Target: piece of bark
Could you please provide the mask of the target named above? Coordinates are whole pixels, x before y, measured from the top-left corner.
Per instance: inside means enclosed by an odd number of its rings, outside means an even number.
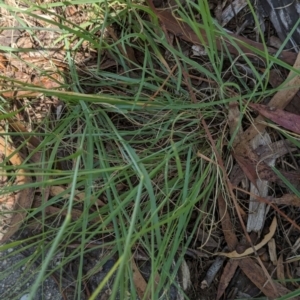
[[[221,15],[222,22],[221,24],[223,28],[233,17],[234,17],[247,5],[247,1],[245,0],[235,0],[231,2],[230,2],[226,9],[222,12],[222,17]]]
[[[269,17],[281,41],[285,42],[287,37],[291,32],[295,28],[293,28],[299,20],[300,10],[300,1],[280,0],[266,0],[257,2],[262,6],[265,12]],[[298,52],[299,52],[300,38],[300,28],[298,25],[293,32],[290,39],[286,42],[286,48],[291,48]]]
[[[266,203],[258,202],[254,196],[250,196],[249,203],[249,213],[247,223],[247,231],[249,232],[253,231],[258,232],[262,230],[265,219],[266,207]],[[259,195],[261,197],[267,197],[268,195],[269,182],[260,178],[258,178],[255,185],[251,183],[250,186],[250,193],[255,195]],[[261,145],[266,146],[271,144],[271,139],[268,133],[264,132],[263,134],[257,136],[252,140],[250,144],[253,150],[257,149]],[[275,166],[275,158],[272,159],[267,162],[267,166]]]

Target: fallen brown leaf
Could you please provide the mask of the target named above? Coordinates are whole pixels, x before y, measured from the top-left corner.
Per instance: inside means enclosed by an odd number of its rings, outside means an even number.
[[[141,274],[138,267],[137,266],[133,257],[131,259],[131,266],[133,273],[133,281],[136,288],[137,293],[140,299],[149,299],[151,298],[148,296],[145,298],[146,288],[147,290],[147,284],[145,280]]]
[[[50,189],[50,195],[52,196],[56,196],[61,194],[64,199],[69,198],[70,194],[69,193],[65,193],[66,189],[64,187],[60,186],[51,186]],[[77,190],[75,192],[74,200],[77,201],[84,201],[86,197],[85,192],[81,192]],[[91,196],[90,199],[91,203],[93,203],[98,206],[101,207],[105,206],[105,203],[102,201],[93,196]]]
[[[298,134],[300,134],[300,116],[277,108],[259,104],[249,104],[250,107],[258,111],[260,115],[261,115],[269,119],[275,123],[281,126]]]
[[[224,199],[223,196],[219,195],[218,198],[218,205],[220,218],[222,226],[222,229],[229,251],[233,251],[236,247],[238,243],[238,240],[234,231],[234,229],[230,216],[228,212],[228,208]]]
[[[274,95],[268,104],[269,107],[279,108],[280,109],[284,109],[298,92],[300,84],[300,76],[291,70],[286,80],[282,85],[280,90]],[[254,121],[252,125],[245,131],[243,136],[240,141],[240,145],[249,145],[249,143],[256,135],[264,130],[266,126],[263,121],[263,116],[258,116]],[[293,66],[296,70],[300,70],[300,53],[299,53],[295,62]]]
[[[158,17],[167,31],[184,40],[190,42],[194,44],[200,45],[204,43],[208,46],[208,39],[207,34],[205,30],[199,27],[197,28],[199,32],[197,34],[186,24],[178,19],[175,18],[171,11],[165,10],[159,10],[155,8],[151,0],[148,0],[149,5]],[[257,49],[265,53],[265,47],[262,43],[255,42],[249,39],[234,35],[235,34],[230,34],[230,39],[216,33],[216,46],[219,51],[224,51],[225,46],[229,53],[234,56],[241,56],[241,53],[253,58],[258,56],[258,54],[253,52],[250,47]],[[279,59],[291,65],[295,62],[297,55],[296,53],[284,51],[279,55]],[[273,48],[268,48],[269,55],[275,55],[278,50]],[[237,49],[233,44],[232,39],[236,45],[237,44],[240,49]],[[265,54],[258,57],[263,61]],[[203,37],[201,42],[199,36]]]
[[[274,217],[270,226],[269,233],[265,235],[262,241],[253,247],[251,247],[247,249],[242,253],[238,253],[237,251],[233,251],[228,253],[222,252],[215,253],[214,255],[218,255],[225,256],[229,258],[239,258],[247,256],[254,253],[254,252],[258,250],[268,243],[268,242],[273,236],[276,230],[277,226],[277,221],[276,217]]]
[[[17,167],[22,166],[22,159],[14,147],[8,144],[4,138],[0,137],[0,151],[4,157],[8,158],[11,164],[16,167],[15,173],[16,175],[16,179],[14,184],[20,186],[20,190],[14,193],[8,194],[3,193],[0,198],[1,209],[2,209],[0,216],[0,242],[2,243],[8,240],[19,228],[27,214],[26,209],[30,208],[33,200],[33,192],[31,188],[23,188],[23,185],[31,183],[31,178],[25,175],[25,170]],[[8,175],[6,174],[5,170],[1,168],[1,175],[2,179],[6,179]],[[8,184],[7,180],[2,180],[4,184]]]
[[[216,298],[217,300],[221,298],[235,273],[237,268],[239,265],[239,261],[230,259],[227,263],[224,269],[219,282],[217,294]]]
[[[29,132],[25,126],[20,122],[11,118],[5,118],[5,114],[4,117],[8,122],[12,129],[16,132],[20,134],[21,137],[24,132],[24,140],[26,140],[27,139],[30,144],[36,148],[40,145],[40,140],[36,137],[32,135],[29,134]]]
[[[272,182],[281,181],[278,177],[268,165],[260,159],[260,158],[257,152],[256,154],[250,145],[250,143],[258,133],[262,134],[266,126],[263,121],[263,116],[258,116],[247,130],[240,136],[236,137],[236,141],[234,143],[234,150],[233,154],[236,160],[245,174],[254,186],[256,186],[256,179],[266,180]],[[300,84],[300,77],[293,71],[291,71],[286,81],[282,85],[282,89],[274,95],[269,104],[269,107],[284,108],[298,91]],[[292,174],[285,174],[289,176],[288,181],[297,186],[299,185],[299,174],[295,174],[294,176],[290,176]],[[300,69],[300,55],[298,55],[294,65],[295,69]]]
[[[259,265],[256,263],[254,259],[249,258],[245,258],[239,261],[239,265],[242,270],[245,274],[261,291],[265,296],[271,298],[269,299],[273,299],[278,298],[290,292],[290,290],[289,290],[277,282],[272,280],[272,282],[268,281],[268,279],[266,275]],[[300,298],[300,297],[296,297],[292,298],[288,298],[290,299],[299,300]]]

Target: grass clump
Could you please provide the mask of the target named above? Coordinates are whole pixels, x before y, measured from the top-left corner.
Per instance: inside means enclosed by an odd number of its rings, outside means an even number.
[[[205,31],[209,36],[205,59],[190,56],[189,45],[174,37],[172,44],[153,12],[144,2],[102,1],[84,1],[54,2],[34,4],[21,0],[16,7],[1,3],[1,8],[17,19],[20,28],[35,41],[41,44],[40,58],[52,61],[60,78],[54,78],[33,61],[23,61],[27,67],[48,79],[54,88],[20,82],[18,78],[10,79],[4,75],[8,91],[12,86],[18,91],[23,90],[36,93],[35,99],[59,99],[63,109],[47,115],[42,122],[29,124],[29,133],[23,132],[24,137],[34,136],[40,139],[39,147],[28,150],[23,167],[34,180],[29,186],[35,189],[35,206],[28,211],[25,226],[36,226],[36,236],[23,238],[22,243],[12,242],[8,245],[24,252],[29,244],[36,249],[23,264],[35,264],[38,274],[30,290],[30,297],[34,297],[43,281],[52,274],[57,275],[62,289],[67,285],[62,278],[72,283],[74,299],[81,299],[91,278],[111,259],[116,263],[90,295],[90,299],[97,299],[97,294],[109,286],[112,299],[137,299],[139,295],[130,261],[141,251],[147,258],[151,269],[145,295],[157,300],[164,294],[167,300],[172,285],[181,290],[176,277],[187,249],[201,246],[196,238],[197,229],[201,227],[209,231],[216,226],[216,200],[219,194],[227,195],[222,174],[202,123],[203,119],[208,124],[210,133],[229,170],[232,163],[229,151],[225,147],[229,141],[226,118],[228,103],[238,101],[242,112],[247,112],[242,98],[249,102],[269,95],[266,78],[276,57],[269,60],[262,75],[250,58],[244,64],[249,77],[245,79],[237,63],[225,50],[223,54],[216,50],[215,35],[227,36],[226,32],[216,26],[209,12],[207,1],[199,1],[200,6],[189,2],[183,7],[179,5],[177,14],[197,32],[199,27],[195,15],[200,17]],[[104,253],[91,270],[85,272],[86,257],[93,252]],[[20,55],[33,49],[23,49],[2,47],[3,52]],[[2,97],[2,119],[8,119],[10,103]],[[51,45],[46,45],[40,34],[47,32],[56,33]],[[32,102],[21,107],[18,112],[22,116],[32,109]],[[75,263],[77,272],[70,276],[66,270]],[[8,127],[6,132],[13,141],[16,135]],[[55,187],[61,187],[60,192],[53,192]],[[34,160],[37,154],[41,160]]]

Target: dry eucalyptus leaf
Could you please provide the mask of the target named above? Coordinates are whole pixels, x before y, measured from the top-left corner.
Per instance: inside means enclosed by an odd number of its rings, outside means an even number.
[[[269,281],[267,275],[262,268],[258,265],[254,259],[248,257],[240,260],[239,265],[242,270],[247,277],[260,289],[262,293],[270,299],[276,299],[290,292],[290,290],[289,290],[279,283],[275,281]],[[288,298],[291,299],[299,299],[299,297],[294,297],[292,298]]]

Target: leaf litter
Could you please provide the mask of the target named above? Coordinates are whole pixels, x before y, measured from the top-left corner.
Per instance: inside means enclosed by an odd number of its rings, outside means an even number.
[[[235,288],[236,274],[242,270],[247,284],[254,284],[262,294],[272,299],[285,295],[294,290],[293,286],[284,280],[294,278],[295,268],[290,261],[284,259],[290,254],[285,251],[286,240],[281,237],[279,222],[293,239],[299,227],[293,226],[297,222],[296,213],[291,213],[286,206],[299,207],[299,195],[294,195],[271,168],[267,160],[274,160],[273,164],[285,166],[281,171],[292,184],[299,186],[300,175],[296,166],[292,167],[288,157],[299,150],[277,133],[278,128],[267,120],[299,135],[299,115],[287,112],[283,109],[297,96],[300,84],[298,75],[292,70],[268,104],[250,103],[249,99],[242,99],[246,106],[249,114],[254,117],[258,111],[259,116],[250,120],[251,124],[245,118],[246,114],[239,109],[240,103],[233,101],[229,102],[226,116],[232,142],[231,159],[235,159],[233,168],[237,174],[234,178],[227,167],[229,161],[219,149],[212,134],[213,121],[205,118],[199,111],[197,115],[205,131],[209,146],[215,156],[216,164],[222,173],[224,188],[217,196],[217,211],[214,228],[208,231],[206,227],[199,225],[198,232],[202,231],[207,245],[200,245],[198,249],[208,253],[209,243],[216,252],[202,257],[195,251],[197,258],[193,260],[186,254],[187,266],[199,276],[192,279],[193,287],[208,299],[233,299],[232,292]],[[52,27],[52,33],[38,32],[34,39],[19,30],[3,30],[0,39],[4,47],[16,43],[18,47],[34,50],[29,55],[21,52],[15,55],[1,54],[2,97],[23,107],[27,99],[38,98],[37,107],[29,103],[28,108],[34,111],[48,100],[55,109],[57,99],[44,97],[43,93],[30,91],[29,86],[46,89],[69,89],[64,82],[69,66],[60,59],[66,55],[61,43],[51,45],[54,40],[58,38],[59,28]],[[177,15],[169,9],[160,10],[149,0],[149,7],[158,19],[171,47],[175,47],[175,43],[205,46],[209,43],[209,37],[204,29],[199,28],[197,33]],[[225,37],[217,31],[216,38],[217,51],[226,53],[226,57],[235,56],[247,56],[260,62],[265,60],[265,47],[262,43],[231,33]],[[195,92],[196,80],[209,90],[207,83],[218,86],[213,80],[193,75],[186,71],[180,63],[172,65],[165,57],[161,56],[161,62],[170,72],[157,90],[148,97],[152,102],[169,88],[169,82],[178,76],[177,67],[182,70],[182,84],[189,95],[191,103],[198,103],[198,96]],[[17,105],[11,105],[16,115],[4,118],[8,125],[24,139],[20,140],[12,139],[16,144],[27,143],[29,154],[42,143],[35,135],[28,136],[28,132],[38,132],[40,120],[34,120],[34,112],[28,115],[25,109],[19,110]],[[63,195],[60,206],[48,204],[45,213],[53,217],[47,220],[57,220],[56,215],[65,216],[69,213],[64,208],[64,198],[69,197],[68,186],[51,186],[46,197],[41,197],[38,190],[32,202],[31,191],[24,189],[26,203],[15,200],[16,205],[25,208],[33,207],[38,210],[46,203],[59,196]],[[128,62],[130,76],[134,78],[138,76],[138,72],[132,71],[143,59],[143,53],[138,55],[133,46],[117,44],[117,48]],[[76,54],[76,69],[86,75],[94,76],[84,64],[85,59],[91,63],[90,69],[96,63],[97,51],[86,52],[83,46]],[[146,295],[148,283],[132,257],[133,280],[140,299]],[[103,70],[114,70],[118,76],[125,71],[113,53],[107,51],[99,68]],[[259,229],[247,228],[246,223],[255,208],[249,208],[249,199],[267,207],[261,212]],[[299,70],[300,56],[290,51],[282,51],[275,62],[281,67],[283,62],[293,66],[295,70]],[[98,208],[108,206],[108,199],[104,197],[93,197],[95,206],[90,212],[96,216],[90,222],[101,222],[101,218],[96,213]],[[80,219],[84,194],[77,189],[78,200],[71,213],[71,219]],[[25,217],[24,213],[14,220],[11,229],[1,241],[7,240],[18,228]],[[125,83],[114,87],[106,86],[109,93],[125,95],[129,85]],[[75,23],[81,11],[77,6],[67,6],[66,14]],[[120,37],[114,27],[107,27],[107,31],[112,43],[118,43]],[[227,4],[228,20],[221,16],[223,26],[228,23],[240,12],[233,13]],[[248,190],[243,189],[252,184],[256,189],[262,180],[267,192]],[[27,21],[42,27],[50,24],[40,19],[31,18]],[[254,148],[251,142],[255,137],[262,137],[267,143],[260,142]],[[40,164],[42,159],[36,154],[31,156],[31,161]],[[271,57],[277,55],[275,48],[266,48]],[[213,234],[221,239],[217,250]],[[126,191],[126,186],[121,183],[118,187],[119,192]],[[43,112],[45,118],[51,110],[48,105]],[[239,96],[234,90],[226,90],[233,97]],[[8,148],[7,139],[1,142],[3,149]],[[241,294],[248,294],[243,286],[238,288]],[[29,176],[22,178],[21,182],[30,183]],[[14,154],[10,159],[14,159],[19,154],[14,147]],[[23,164],[20,157],[18,163],[11,162],[13,166]],[[64,150],[72,156],[72,151],[66,146]],[[212,159],[207,155],[200,153],[201,158]],[[24,124],[27,118],[31,124],[26,128]],[[195,245],[189,245],[191,251],[196,249]],[[252,48],[257,48],[261,52],[252,52]],[[86,92],[97,92],[86,87]],[[197,299],[191,290],[191,299]],[[36,41],[43,42],[36,48]],[[90,295],[88,285],[85,294]],[[106,229],[113,229],[110,223]],[[212,267],[216,260],[218,267]],[[46,56],[45,47],[50,51]],[[37,175],[36,180],[44,180]],[[46,76],[40,70],[47,71]],[[245,9],[245,2],[240,9]],[[63,172],[67,167],[60,167]],[[27,84],[26,90],[21,88]],[[221,150],[226,148],[226,142]],[[299,299],[298,295],[292,299]]]

